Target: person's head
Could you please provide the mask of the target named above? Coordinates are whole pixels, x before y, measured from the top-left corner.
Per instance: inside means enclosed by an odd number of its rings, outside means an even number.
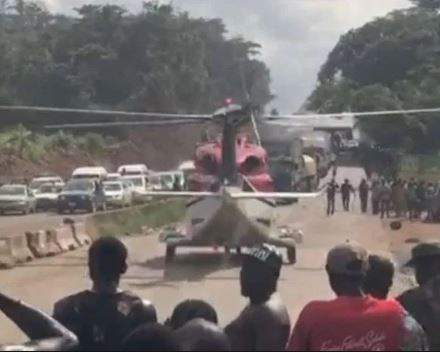
[[[249,249],[244,254],[242,267],[240,277],[242,295],[250,299],[252,304],[260,304],[266,302],[276,291],[282,265],[282,259],[281,255],[275,247],[265,244]]]
[[[128,254],[127,249],[123,243],[119,239],[112,237],[102,237],[92,244],[89,250],[89,256],[88,260],[90,276],[92,280],[95,284],[100,283],[118,283],[121,275],[123,275],[127,270],[127,263],[126,263]]]
[[[183,351],[209,351],[213,352],[230,351],[231,349],[230,342],[227,336],[222,329],[215,324],[202,319],[197,319],[189,322],[175,332],[175,338]]]
[[[418,284],[422,286],[434,278],[440,275],[440,242],[436,241],[432,241],[428,242],[422,243],[413,248],[412,253],[412,260],[406,265],[415,268],[416,279]]]
[[[218,317],[215,309],[209,304],[201,300],[186,300],[175,307],[171,317],[166,324],[174,330],[176,330],[180,328],[190,321],[200,318],[205,320],[214,324],[218,324]]]
[[[331,288],[337,296],[357,296],[363,294],[363,286],[368,269],[368,253],[364,248],[354,243],[348,243],[334,247],[329,253],[327,259],[326,270],[328,274]]]
[[[131,352],[166,351],[180,351],[181,349],[175,336],[170,328],[156,323],[152,323],[150,324],[145,324],[140,326],[130,333],[122,342],[122,350]]]
[[[387,258],[375,255],[370,255],[369,260],[369,268],[366,277],[364,285],[364,292],[378,299],[386,299],[393,284],[393,280],[395,272],[394,264]]]
[[[349,180],[347,179],[344,180],[345,184],[349,184]]]

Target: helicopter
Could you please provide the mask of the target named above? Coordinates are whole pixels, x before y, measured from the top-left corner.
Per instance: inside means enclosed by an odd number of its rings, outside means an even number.
[[[102,111],[33,107],[0,106],[0,114],[16,115],[28,117],[60,115],[75,117],[75,121],[88,119],[92,116],[101,119],[119,119],[119,121],[79,122],[63,124],[47,124],[46,129],[80,129],[128,126],[139,126],[214,123],[222,127],[221,139],[201,145],[196,150],[195,166],[198,171],[190,182],[189,191],[163,192],[150,192],[148,196],[155,197],[188,198],[187,210],[184,230],[180,231],[175,230],[161,234],[160,239],[166,246],[166,261],[170,262],[175,258],[177,247],[224,247],[227,254],[234,248],[240,253],[241,249],[264,243],[287,249],[288,264],[296,264],[296,243],[294,238],[285,234],[275,226],[275,211],[277,206],[276,199],[299,199],[316,198],[322,195],[323,189],[309,193],[285,192],[273,192],[273,182],[267,170],[267,154],[261,146],[254,111],[251,107],[244,107],[227,102],[226,106],[211,115],[124,112],[116,111]],[[328,114],[299,114],[275,116],[260,116],[261,120],[269,122],[280,121],[288,122],[292,126],[302,126],[301,119],[307,117],[317,119],[322,117],[340,119],[345,116],[370,117],[406,114],[424,114],[440,112],[440,108],[424,109],[342,113]],[[258,143],[254,145],[246,138],[238,134],[238,128],[244,124],[252,122]]]

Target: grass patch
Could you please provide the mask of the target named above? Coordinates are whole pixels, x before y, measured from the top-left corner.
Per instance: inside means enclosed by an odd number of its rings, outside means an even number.
[[[88,226],[96,237],[107,236],[119,236],[127,234],[137,234],[142,232],[142,228],[146,226],[153,228],[161,227],[181,220],[184,216],[185,212],[185,206],[186,202],[183,200],[177,200],[166,202],[156,202],[142,207],[138,207],[104,214],[97,214],[88,219]]]

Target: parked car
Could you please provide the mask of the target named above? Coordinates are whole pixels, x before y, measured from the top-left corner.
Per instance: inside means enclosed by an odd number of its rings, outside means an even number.
[[[105,181],[108,182],[116,182],[121,181],[121,175],[118,173],[109,173],[106,178]]]
[[[168,172],[160,172],[153,175],[150,179],[153,186],[153,190],[158,191],[170,191],[183,190],[185,187],[185,179],[183,171],[170,171]]]
[[[42,184],[39,189],[33,193],[36,199],[36,210],[46,211],[57,208],[58,198],[60,193],[62,192],[63,186],[55,184],[49,183]]]
[[[104,182],[104,191],[106,198],[106,202],[108,206],[118,207],[131,206],[133,201],[133,195],[129,185],[130,184],[119,181],[117,182]]]
[[[40,176],[33,178],[29,186],[30,190],[35,193],[42,185],[50,183],[62,188],[65,184],[63,179],[61,177],[57,176]]]
[[[133,164],[129,165],[123,165],[118,168],[118,173],[124,176],[129,175],[146,175],[150,172],[149,171],[147,166],[143,164]]]
[[[10,184],[12,185],[5,185],[0,187],[0,215],[11,212],[18,213],[27,214],[36,212],[36,200],[29,188],[25,185]]]
[[[69,181],[59,196],[57,204],[58,213],[62,214],[68,211],[72,213],[78,210],[82,210],[93,213],[99,210],[107,210],[105,194],[103,188],[102,183],[97,180],[81,179],[74,179]]]
[[[72,174],[72,179],[87,179],[92,180],[97,179],[103,181],[105,180],[108,174],[105,168],[101,167],[82,167],[74,170]]]
[[[122,181],[126,183],[131,184],[131,188],[133,195],[133,201],[137,203],[141,203],[146,202],[149,198],[147,193],[149,190],[149,183],[148,176],[144,175],[127,175],[122,177]]]

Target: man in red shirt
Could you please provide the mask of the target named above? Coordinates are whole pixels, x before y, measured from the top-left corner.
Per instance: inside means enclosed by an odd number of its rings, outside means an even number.
[[[337,296],[336,300],[312,302],[304,308],[294,329],[286,350],[295,351],[386,351],[409,350],[426,350],[426,339],[421,328],[404,310],[395,300],[378,300],[365,295],[362,288],[368,268],[368,254],[366,250],[355,244],[345,244],[336,247],[329,252],[326,269],[329,277],[331,287]]]

